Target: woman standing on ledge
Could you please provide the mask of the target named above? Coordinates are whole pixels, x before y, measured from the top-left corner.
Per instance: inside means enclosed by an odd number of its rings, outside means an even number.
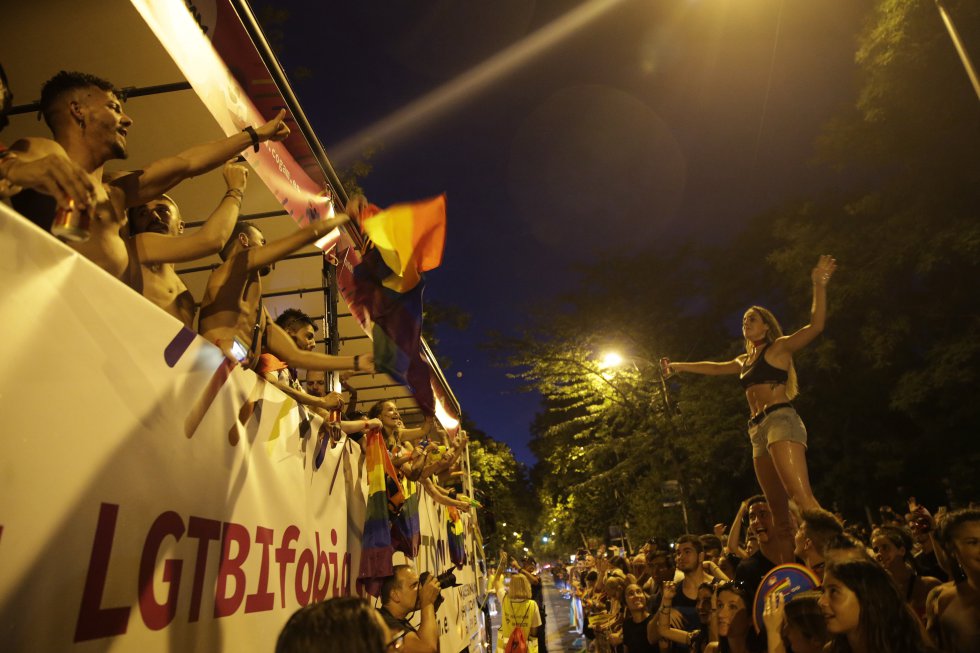
[[[826,316],[826,287],[836,267],[836,261],[829,255],[822,255],[812,271],[813,297],[810,323],[786,337],[771,311],[754,305],[745,312],[742,323],[746,352],[728,362],[664,362],[665,373],[691,373],[709,375],[738,375],[749,405],[750,415],[748,430],[752,446],[754,466],[758,481],[766,497],[778,531],[792,544],[792,529],[788,503],[791,498],[799,509],[811,509],[820,507],[811,490],[806,463],[807,434],[804,425],[790,402],[798,393],[797,380],[792,355],[812,342],[824,328]],[[784,560],[775,562],[792,562],[791,554]]]

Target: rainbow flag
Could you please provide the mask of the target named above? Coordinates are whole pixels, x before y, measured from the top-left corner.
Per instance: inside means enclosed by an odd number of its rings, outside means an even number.
[[[400,512],[392,521],[391,526],[392,543],[396,551],[400,551],[408,557],[413,559],[417,556],[421,538],[420,527],[420,488],[419,484],[404,477],[402,484],[405,494],[405,501]]]
[[[464,537],[464,526],[458,509],[454,507],[449,507],[447,521],[447,537],[450,561],[458,567],[462,567],[466,562],[467,557],[466,555]]]
[[[368,483],[368,495],[365,521],[363,529],[362,550],[357,585],[372,596],[379,596],[382,580],[393,573],[392,556],[394,549],[392,545],[389,515],[389,485],[394,489],[394,495],[390,499],[392,503],[400,503],[404,498],[401,486],[387,450],[383,436],[378,429],[365,434],[366,468]]]
[[[353,271],[351,289],[345,283],[342,288],[353,312],[355,307],[365,310],[370,317],[376,370],[386,373],[410,389],[423,412],[433,415],[435,402],[431,387],[431,368],[421,354],[422,297],[425,283],[423,273],[440,265],[445,239],[445,195],[418,203],[396,205],[383,212],[372,204],[361,214],[361,226],[372,241]]]
[[[421,281],[421,273],[435,269],[441,263],[445,240],[446,214],[445,194],[424,201],[395,205],[383,211],[366,211],[360,225],[378,250],[392,274],[382,282],[384,286],[398,293],[407,293]]]

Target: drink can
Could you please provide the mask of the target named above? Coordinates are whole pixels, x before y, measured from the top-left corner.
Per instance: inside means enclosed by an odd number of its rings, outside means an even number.
[[[90,236],[91,207],[83,208],[77,207],[74,200],[69,200],[68,207],[59,207],[55,215],[51,230],[52,234],[67,241],[80,242],[87,240]]]

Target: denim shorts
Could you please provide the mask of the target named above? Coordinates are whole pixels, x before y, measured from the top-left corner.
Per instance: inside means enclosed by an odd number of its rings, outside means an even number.
[[[779,408],[768,414],[757,424],[749,424],[748,431],[752,447],[753,458],[768,456],[768,449],[774,442],[785,441],[799,442],[806,447],[807,441],[807,434],[805,426],[796,411],[792,407],[788,406],[783,408]]]

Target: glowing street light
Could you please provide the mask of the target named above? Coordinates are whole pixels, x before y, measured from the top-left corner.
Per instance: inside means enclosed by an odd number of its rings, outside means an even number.
[[[599,362],[600,369],[605,369],[618,367],[622,365],[624,361],[623,357],[617,352],[612,351],[606,353]]]

